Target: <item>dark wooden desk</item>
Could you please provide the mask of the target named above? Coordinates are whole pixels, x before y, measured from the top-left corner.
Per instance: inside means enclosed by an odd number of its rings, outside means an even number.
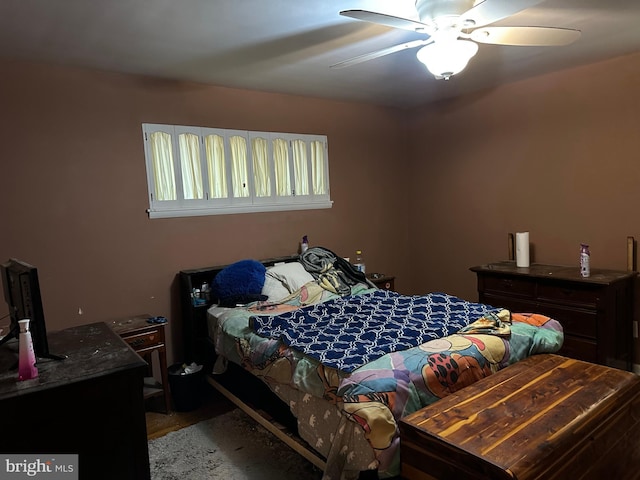
[[[1,453],[60,453],[79,454],[79,479],[104,480],[120,479],[149,480],[150,476],[143,394],[143,380],[147,364],[115,333],[105,323],[96,323],[49,333],[48,340],[51,353],[69,356],[61,361],[44,359],[38,362],[39,378],[18,382],[16,369],[12,369],[17,360],[18,342],[12,341],[0,347],[0,409],[3,418],[1,432],[0,449]]]

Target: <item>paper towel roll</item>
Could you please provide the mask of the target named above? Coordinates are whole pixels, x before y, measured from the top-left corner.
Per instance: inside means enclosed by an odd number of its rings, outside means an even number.
[[[516,267],[529,267],[529,232],[516,232]]]

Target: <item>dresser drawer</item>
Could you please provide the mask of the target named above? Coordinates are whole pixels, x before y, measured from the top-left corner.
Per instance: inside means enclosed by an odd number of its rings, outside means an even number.
[[[123,337],[123,340],[131,346],[134,350],[139,351],[147,348],[160,346],[164,344],[164,336],[161,330],[155,329],[150,331]]]
[[[596,286],[583,285],[573,285],[569,284],[561,285],[545,283],[540,283],[538,287],[538,298],[543,301],[548,301],[566,304],[570,304],[591,307],[595,309],[599,301],[599,298],[602,290]]]
[[[598,358],[597,351],[597,343],[594,341],[590,341],[586,339],[570,336],[572,335],[565,335],[563,345],[558,354],[585,361],[595,363],[597,363]]]
[[[576,335],[592,339],[597,338],[597,312],[594,310],[570,308],[572,307],[563,308],[562,306],[503,296],[495,295],[488,293],[480,294],[480,302],[489,305],[499,308],[505,308],[509,310],[513,313],[539,313],[550,317],[560,322],[565,333],[572,335]]]
[[[505,277],[487,276],[483,276],[482,281],[485,292],[492,292],[504,295],[509,295],[532,298],[535,296],[536,288],[535,282],[524,278]]]
[[[537,305],[533,300],[523,298],[504,296],[501,294],[483,293],[479,295],[479,302],[485,304],[498,308],[504,308],[509,310],[514,313],[539,313]]]
[[[561,323],[564,332],[570,335],[577,335],[593,339],[597,339],[597,313],[593,310],[582,310],[562,307],[543,303],[538,303],[537,313],[541,313],[554,319]]]

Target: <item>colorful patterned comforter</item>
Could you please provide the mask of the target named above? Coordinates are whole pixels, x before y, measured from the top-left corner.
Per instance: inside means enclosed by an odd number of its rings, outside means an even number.
[[[327,458],[327,467],[323,479],[356,478],[359,470],[377,467],[381,478],[399,475],[399,442],[397,420],[512,363],[537,353],[552,353],[558,351],[563,341],[562,329],[558,322],[545,316],[513,313],[509,336],[498,336],[482,334],[452,334],[428,341],[417,346],[386,354],[348,373],[323,365],[313,358],[285,345],[277,339],[260,337],[250,326],[250,317],[258,315],[275,315],[334,299],[338,297],[312,282],[278,304],[254,303],[242,308],[224,309],[213,307],[210,311],[210,331],[221,359],[234,362],[261,378],[292,407],[298,419],[301,436]],[[364,285],[353,290],[356,295],[370,293],[374,290]],[[368,445],[368,452],[355,445]]]

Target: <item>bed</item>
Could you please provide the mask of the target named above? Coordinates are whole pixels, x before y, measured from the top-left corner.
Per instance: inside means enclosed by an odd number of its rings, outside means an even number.
[[[534,354],[557,352],[562,345],[563,335],[560,323],[546,316],[518,313],[467,301],[439,292],[418,296],[406,296],[377,288],[347,262],[325,249],[311,250],[301,256],[259,262],[248,259],[228,266],[197,270],[191,280],[199,282],[205,277],[212,287],[209,299],[205,299],[206,316],[196,321],[207,325],[190,325],[185,333],[187,345],[203,344],[215,352],[207,363],[212,385],[221,387],[215,379],[233,365],[259,379],[291,412],[296,419],[297,433],[316,457],[322,458],[323,480],[356,479],[364,472],[375,472],[379,478],[391,478],[400,474],[400,442],[397,423],[399,419],[511,364]],[[241,274],[228,275],[240,262],[257,268],[249,280]],[[225,291],[225,281],[242,290],[257,279],[248,291]],[[228,301],[220,301],[223,292]],[[189,298],[191,304],[200,300]]]

